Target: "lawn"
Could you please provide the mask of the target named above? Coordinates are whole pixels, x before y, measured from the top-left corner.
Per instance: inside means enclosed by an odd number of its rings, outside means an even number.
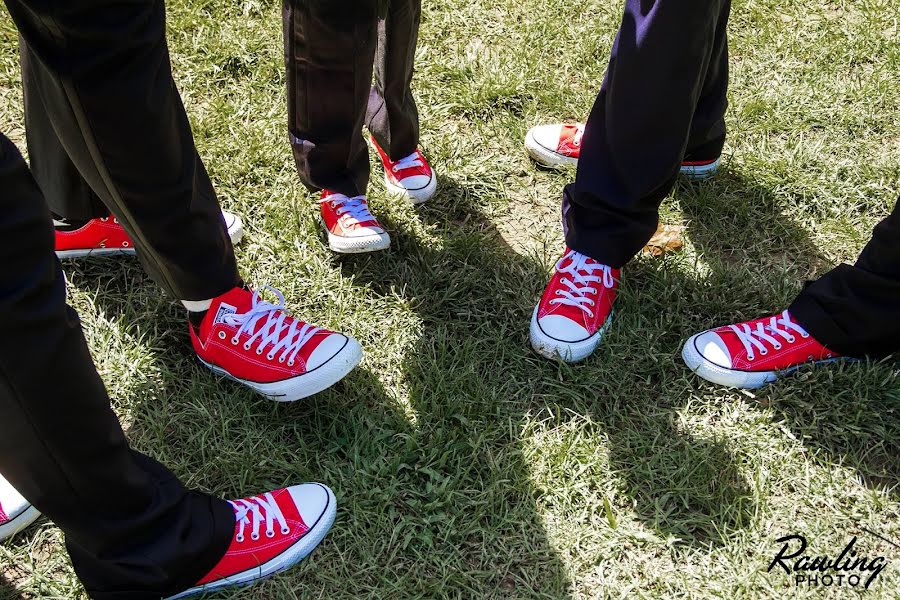
[[[713,180],[696,185],[681,182],[663,205],[663,221],[685,227],[685,249],[659,258],[641,257],[627,267],[613,328],[596,355],[575,367],[544,360],[528,346],[528,319],[563,243],[558,210],[561,189],[575,172],[537,170],[523,151],[522,139],[532,124],[586,117],[602,77],[621,10],[621,0],[426,0],[414,86],[422,115],[424,147],[439,174],[439,194],[419,209],[387,196],[374,162],[370,201],[394,237],[389,252],[342,258],[327,250],[313,199],[299,183],[288,147],[279,3],[272,0],[173,0],[168,8],[173,67],[203,156],[225,208],[242,214],[248,230],[237,256],[247,281],[277,286],[300,316],[358,337],[367,354],[361,366],[333,389],[293,405],[277,405],[207,372],[191,353],[183,310],[148,279],[135,259],[98,259],[65,265],[71,301],[81,314],[93,355],[134,446],[166,463],[190,485],[230,498],[312,479],[329,484],[339,497],[338,521],[320,549],[299,568],[258,586],[216,598],[459,598],[683,598],[842,597],[860,593],[845,587],[800,586],[782,571],[766,572],[784,534],[804,534],[811,554],[835,556],[855,534],[862,554],[887,556],[889,565],[863,597],[900,598],[900,550],[863,529],[900,542],[900,363],[897,358],[803,371],[753,394],[708,385],[690,373],[680,359],[680,344],[698,330],[781,310],[805,280],[855,257],[900,190],[900,10],[895,0],[738,0],[731,19],[732,81],[725,166]],[[0,548],[0,598],[83,598],[57,528],[44,520]],[[6,14],[0,17],[0,127],[25,149],[16,35]]]

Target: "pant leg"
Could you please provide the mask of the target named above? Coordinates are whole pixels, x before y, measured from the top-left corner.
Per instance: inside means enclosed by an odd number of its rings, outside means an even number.
[[[563,196],[563,219],[567,242],[570,247],[612,267],[621,267],[641,249],[657,228],[659,204],[672,188],[686,150],[692,122],[711,61],[722,14],[728,9],[728,0],[627,0],[623,20],[615,41],[605,79],[586,125],[575,182],[565,188]]]
[[[29,95],[39,97],[58,139],[82,177],[132,236],[148,274],[173,296],[183,300],[209,299],[236,285],[239,279],[232,247],[210,180],[195,149],[190,127],[172,77],[165,37],[165,8],[162,0],[83,0],[51,3],[42,0],[5,0],[26,42],[21,56],[30,80]]]
[[[419,145],[419,118],[416,104],[411,90],[418,33],[421,16],[421,0],[391,0],[385,18],[379,20],[377,49],[375,59],[375,83],[370,92],[367,111],[367,127],[378,143],[394,161],[412,154]]]
[[[283,17],[289,125],[289,136],[299,176],[308,189],[313,191],[325,189],[351,196],[366,194],[369,176],[369,162],[368,149],[362,134],[372,76],[376,37],[377,11],[376,0],[356,0],[352,3],[329,0],[283,0]]]
[[[110,212],[82,176],[68,155],[53,127],[39,94],[31,89],[36,85],[28,60],[23,60],[21,64],[25,113],[26,135],[31,171],[51,212],[55,217],[80,221],[109,216]],[[27,52],[25,40],[20,39],[20,54],[24,56]]]
[[[76,313],[66,305],[64,279],[54,252],[50,216],[38,188],[20,154],[8,139],[0,134],[0,416],[0,470],[13,486],[64,531],[73,566],[90,594],[96,598],[159,598],[195,584],[224,554],[234,529],[234,515],[228,503],[184,489],[175,477],[157,462],[130,449],[110,405],[103,384],[93,365]]]
[[[900,258],[900,199],[891,214],[874,229],[873,237],[865,247],[855,265],[840,265],[817,280],[808,284],[790,307],[791,315],[819,341],[829,348],[847,356],[862,357],[867,356],[878,357],[900,351]]]
[[[729,66],[727,30],[731,1],[726,0],[719,16],[709,64],[692,121],[684,160],[711,160],[721,155],[726,137],[725,113],[728,105],[727,94],[729,79]]]

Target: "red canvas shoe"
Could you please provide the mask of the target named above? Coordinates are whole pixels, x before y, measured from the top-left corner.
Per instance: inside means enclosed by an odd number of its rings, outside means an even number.
[[[781,314],[706,331],[691,337],[684,346],[682,356],[688,367],[706,380],[726,386],[750,389],[758,388],[777,379],[779,375],[789,373],[808,363],[821,363],[834,361],[843,358],[817,341],[791,317],[787,310]]]
[[[577,362],[589,356],[597,347],[611,320],[612,309],[620,276],[620,270],[609,267],[566,247],[566,254],[557,262],[555,272],[533,314],[530,331],[531,344],[538,353],[549,358],[560,358],[568,362]]]
[[[420,149],[406,157],[393,162],[371,135],[370,140],[380,157],[384,169],[385,185],[391,193],[409,198],[412,203],[417,204],[426,202],[435,194],[437,187],[437,181],[432,169]]]
[[[284,310],[284,297],[278,290],[265,286],[279,300],[275,304],[261,299],[258,291],[236,288],[214,299],[199,327],[189,326],[193,346],[202,362],[213,371],[245,385],[274,401],[287,402],[302,399],[330,387],[349,373],[361,360],[362,352],[358,342],[350,337],[313,326],[290,316]]]
[[[0,542],[12,536],[26,528],[39,517],[40,513],[19,494],[4,478],[0,475]]]
[[[351,198],[324,190],[320,202],[321,217],[327,230],[329,247],[336,253],[361,253],[387,249],[390,244],[390,236],[370,212],[364,195]]]
[[[55,221],[55,247],[57,255],[60,259],[121,254],[134,254],[135,250],[133,242],[117,219],[112,217],[105,217],[91,220],[77,229],[67,229],[65,221]],[[233,244],[237,244],[243,236],[243,225],[240,219],[235,215],[225,211],[221,211]]]
[[[572,165],[576,165],[580,156],[580,152],[585,126],[580,124],[555,124],[536,126],[527,133],[525,143],[526,149],[533,160],[545,167],[558,167]],[[684,161],[680,169],[681,174],[692,180],[701,180],[712,176],[717,170],[720,164],[720,156],[706,160],[693,159]]]
[[[308,556],[324,538],[333,524],[336,513],[336,501],[330,489],[320,484],[305,484],[277,490],[257,496],[230,502],[234,510],[236,523],[234,536],[226,553],[215,567],[193,587],[166,600],[174,600],[233,586],[246,586],[264,579],[295,565]]]

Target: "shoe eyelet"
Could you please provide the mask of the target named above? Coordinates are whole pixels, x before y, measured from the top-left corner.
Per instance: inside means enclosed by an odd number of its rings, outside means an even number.
[[[119,222],[117,218],[114,218],[112,223],[119,224]]]
[[[254,541],[258,541],[260,538],[259,534],[251,534],[251,539]]]
[[[267,354],[266,358],[270,361],[274,360],[275,356],[274,354]]]
[[[280,356],[278,359],[279,364],[280,363],[284,363],[285,362],[285,358],[284,356]]]
[[[241,534],[240,534],[235,537],[235,541],[238,543],[242,543],[245,541],[245,537]]]
[[[104,222],[108,222],[109,218],[108,217],[104,217],[99,219],[101,220],[99,221]]]
[[[231,340],[232,345],[238,345],[239,341],[240,340],[236,337],[233,337]]]
[[[760,355],[762,355],[764,356],[768,354],[768,349],[766,349],[760,351]]]
[[[288,363],[287,363],[289,367],[293,367],[295,365],[295,361],[293,359],[289,360]]]
[[[271,538],[270,539],[275,537],[275,531],[273,530],[267,530],[266,533],[267,538]]]
[[[122,243],[122,247],[129,247],[130,245],[131,244],[127,241],[123,241]]]
[[[562,291],[560,290],[556,290],[555,293],[555,295],[559,296],[562,295]]]
[[[251,345],[249,343],[245,343],[243,346],[244,350],[248,351],[251,349]]]
[[[800,335],[804,339],[806,339],[810,337],[810,334],[806,333]]]
[[[751,354],[749,354],[747,355],[747,359],[750,363],[751,362],[755,360],[755,355]]]
[[[263,352],[262,347],[258,347],[255,352],[256,352],[257,355],[262,355]]]
[[[285,527],[281,529],[281,533],[284,535],[286,535],[290,533],[290,528],[286,527]]]
[[[796,337],[793,336],[789,338],[788,337],[787,342],[790,344],[792,344],[796,342]]]
[[[587,313],[590,318],[594,318],[595,315],[594,312],[589,310]]]
[[[777,351],[781,350],[783,346],[779,344],[780,345],[773,346],[773,348]]]
[[[219,331],[218,336],[220,339],[224,340],[226,337],[226,333],[223,331]]]

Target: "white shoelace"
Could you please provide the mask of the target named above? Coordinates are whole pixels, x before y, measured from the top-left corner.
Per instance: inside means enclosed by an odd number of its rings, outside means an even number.
[[[550,300],[550,304],[563,304],[577,307],[593,318],[594,314],[590,307],[596,304],[595,300],[589,298],[588,294],[597,295],[598,289],[590,284],[601,283],[606,289],[613,289],[615,282],[611,267],[597,263],[586,256],[573,250],[571,250],[556,263],[556,272],[570,275],[571,279],[564,277],[560,278],[560,283],[567,287],[567,290],[556,290],[557,297]],[[562,264],[569,259],[569,264],[563,268]]]
[[[273,360],[278,350],[283,351],[278,359],[279,364],[286,361],[292,367],[297,354],[320,328],[305,323],[298,328],[299,321],[292,319],[289,326],[285,325],[287,315],[285,311],[285,300],[283,294],[278,290],[269,286],[263,286],[261,289],[270,291],[278,297],[278,303],[274,304],[259,298],[260,290],[255,291],[253,295],[251,309],[245,313],[224,315],[223,320],[227,325],[240,326],[230,341],[236,346],[242,333],[250,333],[249,337],[243,346],[245,350],[250,350],[257,341],[256,355],[261,355],[267,346],[271,344],[271,349],[267,355],[267,360]],[[257,325],[264,316],[266,321],[257,330]]]
[[[577,131],[575,136],[573,136],[573,144],[576,146],[580,146],[581,144],[585,129],[585,125],[578,122],[575,126]]]
[[[754,330],[747,323],[728,326],[737,336],[742,343],[747,354],[747,361],[753,361],[756,356],[755,348],[762,355],[767,355],[769,350],[765,343],[770,344],[775,351],[782,350],[783,344],[776,336],[780,336],[787,344],[793,344],[796,340],[795,333],[804,339],[810,337],[809,333],[802,327],[791,319],[787,309],[780,316],[776,315],[770,318],[768,324],[763,321],[758,322]]]
[[[375,221],[374,217],[369,210],[366,201],[366,197],[362,195],[351,198],[341,194],[332,194],[326,199],[334,205],[336,213],[339,217],[345,215],[348,217],[352,224],[357,225],[362,222],[371,221]]]
[[[418,152],[414,152],[406,157],[399,160],[393,165],[392,170],[395,173],[401,170],[424,166],[423,162],[419,158]]]
[[[235,519],[239,526],[235,539],[239,544],[245,540],[245,528],[249,525],[252,529],[250,536],[253,541],[259,540],[261,524],[265,521],[266,529],[266,537],[271,538],[275,537],[274,525],[276,521],[280,526],[282,535],[287,535],[290,531],[285,518],[271,492],[263,495],[229,502],[236,511]]]

